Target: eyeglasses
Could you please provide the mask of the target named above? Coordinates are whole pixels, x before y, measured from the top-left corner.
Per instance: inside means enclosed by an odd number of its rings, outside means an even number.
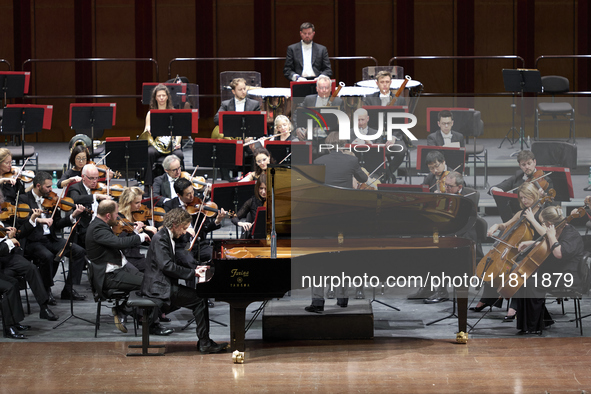
[[[440,167],[442,163],[438,163],[436,164],[428,165],[428,169],[430,170],[434,170]]]
[[[86,178],[92,181],[98,180],[99,178],[98,176],[94,177],[90,177],[87,175],[83,175],[87,177]]]
[[[453,123],[453,121],[449,122],[440,122],[440,125],[443,126],[451,126]]]
[[[174,169],[169,169],[168,171],[172,172],[176,172],[182,169],[181,168],[180,166]]]
[[[81,162],[86,162],[87,160],[87,158],[86,157],[82,158],[80,158],[76,157],[75,160]]]
[[[453,188],[458,186],[456,185],[445,184],[445,188],[448,189],[450,189]]]

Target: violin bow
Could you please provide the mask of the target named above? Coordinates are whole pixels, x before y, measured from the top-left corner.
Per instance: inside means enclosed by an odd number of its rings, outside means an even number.
[[[205,199],[207,198],[207,188],[204,193],[202,203],[200,204],[200,208],[196,215],[196,219],[194,224],[193,227],[194,232],[196,227],[198,220],[199,222],[199,215],[202,214],[205,203]],[[203,225],[205,221],[206,217],[204,214],[204,217],[200,224],[199,228],[195,233],[195,235],[189,246],[187,248],[188,251],[191,251]]]
[[[52,213],[51,218],[52,219],[53,219],[58,207],[59,202],[60,202],[64,195],[66,190],[66,188],[65,188],[63,189],[62,190],[62,194],[58,196],[58,201],[57,199],[56,205]]]
[[[17,180],[18,178],[22,173],[22,172],[24,169],[29,160],[29,158],[27,158],[24,163],[20,168],[16,175]]]
[[[533,183],[538,181],[538,180],[543,178],[552,174],[554,172],[549,172],[541,176],[530,181],[529,182]],[[519,188],[521,185],[519,186],[514,188],[507,192],[507,193],[511,193]]]
[[[154,203],[153,192],[153,188],[150,188],[150,193],[151,209],[152,223],[154,227],[156,227],[154,219]]]
[[[438,184],[441,179],[439,180],[428,189],[430,190],[434,188],[432,187],[434,187]],[[455,171],[456,171],[461,165],[462,167],[462,163],[460,164],[452,170],[448,172]]]
[[[106,157],[112,152],[110,151],[104,155],[100,160],[97,160],[96,165],[98,166],[102,161],[106,159]]]
[[[15,201],[15,210],[13,222],[13,227],[17,228],[16,227],[16,221],[18,214],[18,204],[20,196],[20,190],[17,190],[17,193]]]
[[[293,154],[291,153],[289,153],[285,158],[284,156],[283,160],[282,160],[277,164],[281,164]]]

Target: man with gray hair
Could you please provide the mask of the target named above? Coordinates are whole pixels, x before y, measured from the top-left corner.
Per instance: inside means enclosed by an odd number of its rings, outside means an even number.
[[[176,197],[177,195],[173,187],[174,182],[180,177],[182,170],[180,159],[175,155],[173,154],[166,157],[162,163],[165,173],[155,178],[153,185],[153,196],[160,198],[157,204],[158,206],[162,206],[167,201]]]
[[[324,75],[328,77],[332,77],[332,71],[327,49],[323,46],[314,42],[315,28],[313,24],[305,21],[300,27],[300,33],[301,41],[292,45],[288,46],[284,68],[284,74],[287,79],[291,81],[297,81],[316,80],[320,75]]]

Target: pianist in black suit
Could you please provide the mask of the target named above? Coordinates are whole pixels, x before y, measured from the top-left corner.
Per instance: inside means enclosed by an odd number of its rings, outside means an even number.
[[[192,269],[178,265],[175,256],[175,250],[179,247],[177,243],[178,239],[185,235],[188,228],[191,224],[191,216],[183,209],[177,208],[168,212],[165,217],[163,226],[153,239],[147,252],[147,266],[142,287],[143,294],[156,302],[162,312],[168,313],[183,307],[190,309],[195,317],[196,327],[196,333],[199,339],[197,345],[200,352],[205,353],[215,353],[219,352],[227,347],[227,343],[216,344],[209,336],[209,315],[206,300],[198,296],[196,290],[187,286],[179,285],[178,280],[182,278],[186,281],[193,277],[204,277],[207,270],[207,266],[202,266]]]

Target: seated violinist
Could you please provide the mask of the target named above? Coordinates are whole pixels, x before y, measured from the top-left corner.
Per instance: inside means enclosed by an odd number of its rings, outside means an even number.
[[[426,159],[426,163],[429,169],[430,173],[423,179],[423,184],[428,185],[431,192],[445,192],[445,185],[442,181],[447,173],[449,173],[448,167],[447,167],[444,155],[438,151],[432,151],[427,154]]]
[[[63,228],[72,226],[86,209],[81,205],[76,205],[72,212],[62,217],[59,211],[53,216],[49,216],[43,204],[52,191],[52,179],[49,173],[39,170],[33,180],[33,188],[22,197],[21,201],[33,209],[40,209],[45,212],[39,217],[20,220],[19,225],[28,220],[34,228],[26,238],[25,253],[29,256],[33,256],[36,263],[39,267],[47,293],[51,293],[51,288],[59,263],[54,261],[55,256],[64,251],[64,256],[70,256],[69,246],[67,249],[68,240],[57,237],[56,232]],[[69,265],[68,276],[60,298],[68,300],[71,296],[74,300],[84,300],[87,296],[80,295],[70,284],[79,285],[86,260],[85,250],[73,242]]]
[[[56,305],[57,303],[53,297],[50,298],[45,286],[39,269],[32,263],[23,256],[23,250],[17,238],[17,228],[9,227],[0,221],[0,226],[5,229],[0,234],[0,270],[3,275],[16,279],[20,276],[24,277],[34,295],[37,302],[40,308],[40,318],[54,321],[59,318],[49,309],[48,305]],[[31,219],[23,223],[20,227],[18,233],[18,238],[23,239],[34,230],[33,222],[42,215],[42,211],[39,209],[32,210]],[[0,203],[3,202],[3,197],[0,191]]]
[[[241,227],[244,234],[243,238],[247,238],[256,217],[258,208],[265,206],[267,192],[266,179],[266,175],[264,172],[256,181],[254,189],[254,195],[242,205],[235,217],[232,218],[232,223]]]
[[[512,239],[511,245],[517,246],[512,250],[516,253],[518,244],[523,238],[515,239],[516,234],[524,234],[523,237],[527,237],[531,239],[536,239],[545,233],[545,229],[540,224],[539,216],[544,204],[540,199],[540,194],[538,189],[531,182],[520,185],[517,191],[518,196],[522,210],[518,212],[507,222],[493,225],[487,230],[487,236],[492,237],[496,232],[500,230],[502,234],[496,235],[497,238],[502,236],[503,240]],[[485,306],[495,305],[498,298],[495,289],[485,285],[483,297],[474,309],[480,312]],[[517,307],[514,299],[511,303],[510,308],[504,320],[506,322],[510,322],[514,320]],[[517,232],[513,226],[521,222],[523,216],[529,223],[529,231]],[[511,233],[506,232],[513,228]],[[512,234],[515,234],[512,238]]]
[[[495,186],[491,187],[490,191],[498,191],[509,192],[514,190],[526,181],[538,180],[535,183],[542,193],[548,189],[553,189],[552,180],[548,177],[539,178],[544,175],[543,171],[536,169],[536,162],[535,155],[530,150],[523,150],[517,155],[517,159],[520,169],[516,171],[515,175],[514,175]]]
[[[546,244],[541,246],[541,250],[533,250],[536,259],[546,256],[542,263],[536,272],[538,281],[531,276],[512,298],[517,303],[517,327],[520,331],[516,335],[523,335],[530,334],[541,335],[543,330],[554,323],[545,306],[545,296],[547,291],[552,290],[547,286],[540,285],[539,279],[549,275],[553,278],[551,286],[561,288],[573,286],[577,287],[582,283],[579,274],[579,268],[585,252],[583,240],[577,229],[565,221],[561,207],[550,206],[543,209],[539,216],[546,236],[540,241]],[[524,241],[519,246],[519,250],[524,251],[536,241]],[[558,273],[566,274],[555,280]],[[524,259],[530,257],[528,252]]]
[[[74,182],[80,182],[82,179],[81,172],[83,167],[88,163],[90,155],[88,150],[85,145],[77,144],[72,150],[69,160],[71,167],[63,173],[60,179],[58,180],[57,185],[58,188],[63,188]]]
[[[195,196],[194,186],[188,179],[180,178],[175,181],[174,186],[177,196],[164,204],[165,211],[168,212],[175,208],[181,208],[192,214],[192,219],[191,226],[187,229],[187,233],[177,240],[175,246],[175,255],[179,264],[189,268],[195,269],[199,262],[208,261],[212,259],[212,247],[206,240],[207,233],[215,230],[221,227],[222,219],[226,216],[226,212],[222,208],[214,217],[207,217],[203,214],[198,214],[199,209],[194,206],[202,203],[202,198]],[[187,249],[191,244],[198,231],[197,239],[190,251]]]
[[[155,199],[158,198],[157,206],[163,206],[165,202],[176,197],[177,195],[173,186],[174,182],[180,177],[182,170],[181,161],[176,155],[172,154],[165,158],[162,164],[165,173],[155,178],[153,184],[153,195]]]
[[[6,148],[0,148],[0,176],[0,185],[2,185],[1,191],[2,191],[5,201],[15,204],[17,193],[18,191],[22,196],[25,191],[24,183],[19,179],[12,175],[12,156],[10,150]]]
[[[98,187],[99,172],[97,168],[94,164],[86,164],[82,169],[82,181],[71,186],[68,191],[68,195],[72,198],[75,204],[83,205],[86,209],[81,215],[80,222],[77,226],[77,230],[78,236],[77,243],[85,249],[86,231],[93,217],[93,212],[95,212],[99,202],[105,199],[112,199],[109,195],[92,192]]]

